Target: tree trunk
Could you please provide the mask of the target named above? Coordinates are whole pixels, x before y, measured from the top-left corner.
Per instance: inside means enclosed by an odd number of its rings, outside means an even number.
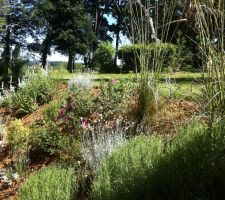
[[[94,32],[97,40],[98,40],[98,35],[100,24],[101,17],[100,16],[100,0],[95,0],[95,8],[94,6],[95,13],[95,17],[94,28]],[[92,49],[93,47],[93,52],[97,49],[98,43],[98,41],[95,41],[94,40],[93,45]]]
[[[50,52],[51,44],[51,40],[52,40],[50,35],[48,30],[45,38],[43,42],[42,43],[42,53],[41,51],[42,56],[41,61],[42,61],[42,65],[43,69],[46,69],[47,59],[47,57]]]
[[[157,36],[153,21],[152,17],[150,16],[149,9],[148,9],[142,4],[141,0],[135,0],[135,1],[140,7],[144,14],[146,21],[148,24],[150,30],[149,34],[149,38],[150,42],[160,42],[160,41]]]
[[[100,14],[100,0],[96,0],[95,11],[95,18],[94,31],[97,37],[98,33],[99,26]]]
[[[121,21],[119,17],[117,21],[116,34],[116,50],[114,60],[114,66],[118,67],[117,66],[117,59],[118,55],[117,52],[119,47],[120,33],[120,25]]]
[[[74,73],[75,67],[75,56],[73,57],[72,66],[72,70]]]
[[[67,69],[71,74],[73,71],[73,66],[74,54],[71,52],[69,52],[69,56],[68,61]]]
[[[42,59],[42,68],[45,69],[46,69],[47,60],[48,52],[48,48],[45,46],[43,49],[42,56],[41,61]]]
[[[2,73],[5,75],[9,74],[8,73],[8,69],[10,68],[11,58],[11,46],[10,42],[11,38],[11,32],[9,27],[6,32],[5,45],[3,55],[3,65],[4,63]]]

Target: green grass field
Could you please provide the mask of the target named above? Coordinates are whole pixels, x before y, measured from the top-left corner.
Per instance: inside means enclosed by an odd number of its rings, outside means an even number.
[[[178,72],[176,73],[162,73],[160,76],[160,82],[159,86],[160,90],[161,93],[166,96],[177,97],[192,97],[199,94],[201,89],[202,83],[201,79],[202,75],[201,73],[185,72]],[[107,81],[106,82],[112,79],[115,79],[134,82],[138,81],[138,76],[139,78],[140,74],[133,73],[125,74],[103,74],[95,73],[91,75],[91,77],[94,81],[97,86],[99,81],[103,81]],[[61,80],[66,81],[81,75],[81,73],[70,73],[66,70],[62,69],[58,70],[56,69],[54,70],[53,71],[53,78]],[[0,81],[4,78],[0,76]]]

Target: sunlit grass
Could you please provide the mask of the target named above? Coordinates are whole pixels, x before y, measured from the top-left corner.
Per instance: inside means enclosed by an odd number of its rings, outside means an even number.
[[[162,79],[169,78],[169,77],[173,79],[198,79],[202,77],[202,73],[186,72],[168,73],[164,73],[166,72],[160,74],[160,78]],[[118,74],[105,74],[95,73],[95,79],[131,79],[135,79],[141,75],[139,74],[134,73],[130,73],[122,74],[124,73]],[[67,80],[77,76],[81,74],[79,73],[70,73],[66,71],[62,71],[54,70],[53,75],[54,77],[58,79]]]

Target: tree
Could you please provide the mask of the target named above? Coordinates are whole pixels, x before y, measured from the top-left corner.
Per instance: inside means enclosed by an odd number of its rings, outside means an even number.
[[[0,39],[4,49],[2,54],[1,67],[1,73],[4,74],[8,74],[8,70],[11,66],[11,64],[12,54],[11,54],[13,46],[18,45],[22,48],[26,48],[27,40],[28,35],[32,34],[34,28],[32,19],[31,18],[34,6],[36,2],[35,0],[23,0],[19,1],[5,1],[5,5],[9,8],[7,13],[4,14],[6,21],[5,19],[4,31],[0,33]]]
[[[75,54],[86,54],[87,50],[94,40],[94,36],[91,25],[91,20],[85,11],[82,1],[76,0],[49,0],[53,6],[53,9],[52,13],[53,19],[49,21],[49,25],[53,35],[54,40],[53,44],[58,51],[64,54],[68,55],[69,59],[68,60],[68,64],[67,68],[71,73],[74,69]]]
[[[116,66],[117,57],[117,53],[119,46],[120,38],[120,34],[127,35],[127,36],[129,35],[128,30],[130,14],[129,13],[129,1],[127,0],[110,0],[109,3],[110,3],[109,10],[111,11],[109,11],[112,16],[112,17],[117,21],[110,26],[110,31],[115,35],[116,39],[116,51],[114,59],[114,65]]]
[[[113,66],[113,57],[115,53],[115,50],[110,42],[102,42],[94,53],[93,58],[93,64],[94,68],[98,69],[102,72],[107,72],[107,73],[111,72],[115,72],[116,70],[115,66]]]
[[[107,17],[110,13],[109,7],[111,3],[110,0],[84,0],[84,4],[85,8],[91,17],[92,19],[92,27],[96,37],[96,39],[93,43],[93,51],[95,51],[100,41],[108,41],[112,42],[113,41],[112,37],[108,34],[110,27]]]
[[[2,32],[3,28],[2,27],[5,23],[5,14],[7,11],[7,6],[4,4],[6,3],[5,0],[0,0],[0,27],[2,28],[0,28]]]
[[[37,4],[35,8],[33,18],[35,25],[35,34],[33,34],[34,42],[29,45],[29,49],[38,53],[41,55],[41,59],[42,67],[45,69],[47,62],[47,56],[51,54],[51,47],[52,47],[55,35],[53,34],[54,30],[53,31],[50,25],[51,24],[55,23],[55,16],[52,14],[55,13],[55,8],[52,2],[48,0],[40,0]]]

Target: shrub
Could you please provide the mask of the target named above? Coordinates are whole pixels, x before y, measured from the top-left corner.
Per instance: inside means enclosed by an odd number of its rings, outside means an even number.
[[[36,71],[38,72],[32,74],[28,74],[26,78],[25,79],[24,83],[19,90],[13,93],[6,98],[4,104],[6,106],[12,110],[22,114],[31,112],[37,109],[39,105],[41,105],[48,102],[53,94],[55,89],[54,88],[55,81],[49,76],[46,76],[43,71]]]
[[[222,121],[214,123],[211,127],[197,123],[193,123],[181,131],[179,135],[172,142],[164,143],[161,139],[154,137],[147,138],[143,137],[136,138],[126,145],[120,148],[109,157],[102,165],[96,174],[93,185],[93,195],[94,199],[111,199],[132,199],[171,199],[178,200],[182,199],[186,200],[195,199],[224,199],[225,195],[224,189],[225,187],[225,138],[224,134],[225,130],[225,125]]]
[[[124,46],[118,50],[118,58],[122,60],[123,64],[123,71],[140,71],[140,57],[141,51],[145,51],[148,53],[149,63],[150,67],[154,67],[150,65],[155,61],[152,60],[157,59],[163,59],[163,66],[164,68],[169,66],[169,62],[170,64],[174,58],[175,55],[176,57],[177,46],[173,44],[167,43],[151,43],[147,45],[138,44],[128,45]]]
[[[131,94],[134,89],[133,85],[128,81],[119,80],[115,79],[111,79],[107,84],[101,83],[100,87],[100,91],[98,95],[94,100],[95,104],[95,108],[98,113],[102,115],[104,120],[108,120],[113,118],[113,117],[116,113],[120,113],[120,115],[123,111],[124,109],[123,105],[121,108],[121,105],[125,99],[128,99],[130,94]]]
[[[119,81],[114,79],[108,82],[108,84],[101,84],[100,89],[94,94],[89,90],[78,87],[75,85],[70,89],[70,93],[64,104],[60,110],[58,116],[58,120],[59,124],[64,132],[69,133],[74,135],[78,135],[82,130],[84,124],[92,124],[97,122],[100,118],[106,120],[104,121],[109,121],[115,119],[115,114],[121,112],[121,104],[125,98],[126,98],[131,90],[130,83]]]
[[[84,90],[74,86],[68,97],[66,100],[65,105],[59,110],[58,117],[58,121],[63,131],[63,132],[75,135],[78,135],[81,128],[81,118],[89,116],[94,107],[94,103],[92,100],[92,95],[91,95],[89,90]]]
[[[99,200],[135,199],[145,199],[144,197],[148,195],[148,190],[150,190],[151,181],[152,180],[148,178],[154,173],[154,166],[158,163],[160,159],[163,154],[164,148],[164,143],[160,138],[156,137],[147,138],[142,136],[134,139],[126,145],[121,147],[116,151],[102,164],[101,168],[97,171],[96,176],[94,180],[93,187],[93,195],[94,199]]]
[[[21,120],[15,120],[10,123],[7,134],[7,140],[10,145],[13,149],[14,150],[19,150],[19,151],[24,149],[25,147],[26,149],[26,144],[27,144],[30,133],[30,129],[28,127],[24,126]]]
[[[32,135],[31,133],[29,139],[30,149],[31,152],[30,155],[32,158],[32,154],[38,153],[39,154],[43,154],[38,156],[40,156],[51,155],[56,153],[59,151],[60,135],[59,131],[54,123],[50,123],[43,126],[37,125],[36,124],[33,128]]]
[[[58,113],[60,109],[62,103],[61,102],[57,100],[54,100],[50,102],[48,106],[44,111],[44,114],[47,121],[55,121],[57,119]]]
[[[81,144],[80,140],[73,136],[74,135],[70,136],[66,135],[66,136],[61,137],[59,144],[59,148],[60,152],[59,157],[60,155],[60,160],[67,165],[71,166],[75,167],[74,166],[78,165],[78,160],[80,160],[81,156]]]
[[[128,127],[121,125],[118,120],[118,123],[114,126],[116,127],[109,128],[111,129],[105,127],[104,124],[99,123],[94,126],[88,131],[84,131],[83,138],[82,149],[82,153],[83,157],[88,163],[92,169],[97,169],[100,165],[103,160],[107,157],[121,145],[127,141],[126,136],[126,130]]]
[[[211,128],[205,125],[201,125],[198,123],[194,123],[182,130],[177,138],[172,143],[168,151],[168,156],[163,168],[159,168],[159,175],[156,179],[154,189],[155,194],[163,199],[225,199],[225,194],[224,190],[225,186],[225,154],[224,156],[225,148],[225,124],[221,121],[219,122],[215,122]],[[165,188],[162,190],[159,188]]]
[[[19,200],[47,200],[51,199],[58,200],[69,200],[76,199],[75,195],[77,190],[73,169],[69,168],[70,169],[65,169],[58,167],[52,166],[54,167],[48,167],[40,171],[33,174],[28,178],[20,189],[19,192]]]
[[[101,43],[95,52],[93,56],[92,64],[95,69],[99,69],[102,72],[112,72],[116,70],[113,66],[113,58],[115,51],[111,43],[107,42],[102,42],[104,43]]]

